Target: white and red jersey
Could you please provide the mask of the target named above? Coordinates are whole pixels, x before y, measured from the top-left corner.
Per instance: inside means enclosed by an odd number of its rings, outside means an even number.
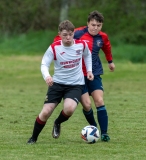
[[[86,42],[79,40],[74,40],[74,41],[73,45],[68,47],[63,45],[61,40],[51,44],[45,53],[42,59],[41,67],[41,71],[44,79],[46,79],[47,76],[50,76],[49,70],[51,62],[54,60],[54,70],[53,81],[57,83],[69,85],[81,85],[85,84],[84,81],[84,77],[82,69],[82,59],[83,57],[87,70],[88,71],[92,71],[92,60],[90,50],[89,50],[87,45]]]

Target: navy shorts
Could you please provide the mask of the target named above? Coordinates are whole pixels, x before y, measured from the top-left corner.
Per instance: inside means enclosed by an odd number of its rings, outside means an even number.
[[[82,93],[83,94],[88,92],[90,96],[92,92],[96,90],[102,90],[103,92],[104,88],[103,90],[102,79],[100,76],[101,75],[96,75],[95,74],[94,79],[93,81],[88,80],[86,75],[84,78],[85,78],[85,83]]]
[[[78,105],[78,101],[79,103],[81,98],[83,87],[85,85],[67,85],[56,83],[54,82],[52,86],[49,87],[46,95],[46,100],[45,98],[44,104],[47,103],[60,103],[62,99],[70,98],[77,102]]]

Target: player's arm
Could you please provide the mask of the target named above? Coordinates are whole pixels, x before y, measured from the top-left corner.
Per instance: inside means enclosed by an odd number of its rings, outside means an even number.
[[[49,70],[51,63],[52,62],[54,58],[51,47],[49,47],[45,53],[42,59],[41,66],[41,72],[43,77],[47,84],[48,85],[50,86],[53,85],[53,80],[49,72]]]
[[[86,43],[84,41],[85,45],[85,48],[83,53],[83,57],[85,64],[87,72],[87,77],[89,80],[93,80],[94,78],[94,76],[92,72],[92,56],[90,51]]]
[[[101,48],[103,51],[105,55],[106,59],[108,62],[108,64],[110,71],[114,71],[115,67],[114,62],[113,64],[113,59],[111,49],[111,45],[107,35],[105,33],[103,36],[102,34],[103,42],[103,47]]]

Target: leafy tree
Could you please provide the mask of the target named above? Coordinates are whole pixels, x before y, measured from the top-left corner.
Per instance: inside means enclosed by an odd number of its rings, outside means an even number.
[[[13,1],[7,0],[0,0],[0,15],[1,19],[0,24],[0,32],[5,34],[20,33],[24,33],[30,30],[56,30],[59,22],[65,19],[68,19],[72,21],[76,27],[86,25],[87,17],[90,12],[94,10],[98,10],[99,12],[103,13],[105,19],[103,27],[103,31],[106,31],[109,35],[113,36],[117,35],[121,41],[128,43],[144,43],[146,40],[146,29],[145,25],[146,19],[146,1],[144,0],[113,0],[53,0],[24,0],[26,1],[18,0]]]

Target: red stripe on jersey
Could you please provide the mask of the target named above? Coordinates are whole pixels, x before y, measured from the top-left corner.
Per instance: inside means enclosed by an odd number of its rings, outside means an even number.
[[[93,37],[87,33],[84,33],[86,34],[82,34],[84,35],[80,37],[80,41],[81,39],[82,41],[87,43],[89,50],[92,51],[93,45]],[[82,69],[85,77],[86,75],[87,77],[87,72],[85,64],[84,59],[82,59]],[[78,29],[78,30],[83,28],[85,27],[81,27],[76,29]],[[83,37],[83,38],[82,39],[82,37]],[[85,46],[85,43],[84,44]],[[91,51],[91,53],[92,53],[92,52]]]
[[[88,45],[89,50],[92,51],[93,45],[93,37],[87,33],[84,33],[86,34],[82,34],[84,35],[80,37],[80,41],[81,40],[85,41]]]
[[[54,56],[54,60],[57,60],[56,55],[55,46],[57,45],[61,45],[61,41],[56,41],[58,42],[55,42],[52,44],[51,45]]]
[[[54,38],[54,42],[60,41],[61,39],[62,38],[58,35]]]
[[[85,49],[85,42],[80,40],[75,40],[75,44],[77,44],[82,43],[83,45],[83,53]]]

